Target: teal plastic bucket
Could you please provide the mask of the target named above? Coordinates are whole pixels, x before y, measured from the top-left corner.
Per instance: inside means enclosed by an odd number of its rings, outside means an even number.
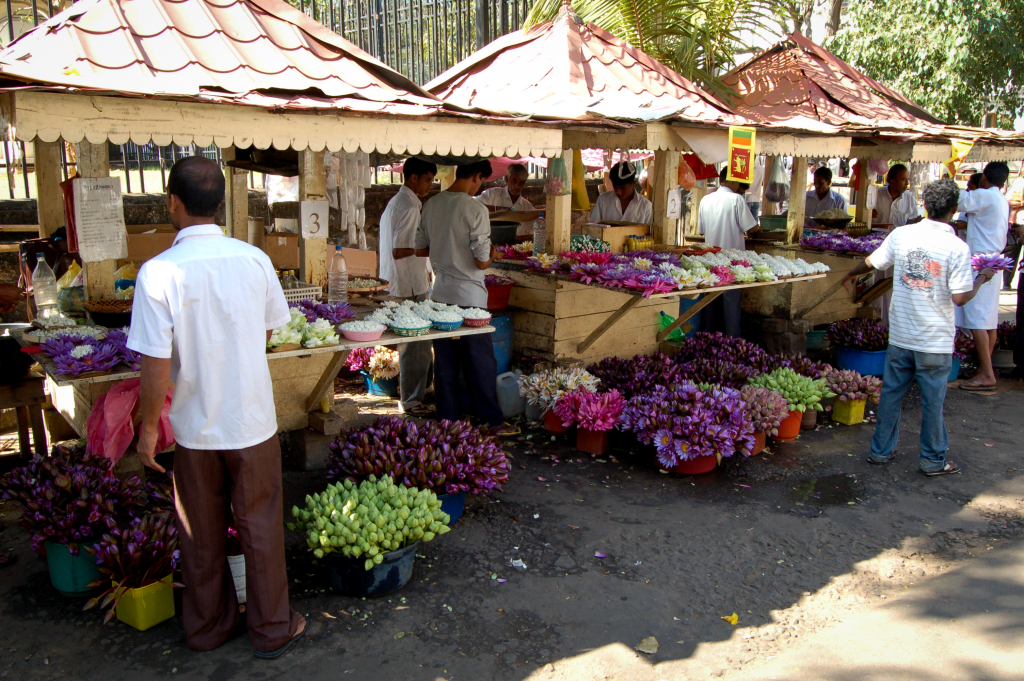
[[[952,363],[950,374],[948,378],[948,382],[952,382],[958,379],[960,369],[961,365],[961,358],[953,356]]]
[[[884,376],[887,350],[875,351],[862,351],[840,346],[837,351],[837,362],[839,370],[853,370],[863,375]]]
[[[363,378],[366,391],[368,395],[384,397],[399,397],[399,377],[395,377],[388,379],[376,379],[367,372],[360,371]]]
[[[493,316],[490,323],[497,330],[492,334],[493,350],[497,366],[497,376],[509,371],[511,366],[513,339],[513,319],[511,314]]]
[[[46,554],[52,585],[63,595],[69,597],[89,597],[93,591],[88,588],[88,584],[101,578],[96,562],[96,558],[87,553],[84,547],[80,545],[80,550],[77,556],[70,555],[67,544],[45,542]]]
[[[814,330],[806,333],[806,346],[808,350],[821,350],[827,348],[829,344],[829,342],[826,337],[827,330]]]

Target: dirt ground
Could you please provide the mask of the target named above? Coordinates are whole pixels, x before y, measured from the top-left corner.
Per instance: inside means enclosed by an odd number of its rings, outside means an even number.
[[[873,426],[826,425],[752,459],[729,461],[715,473],[692,478],[661,473],[652,465],[650,451],[618,449],[603,459],[577,455],[568,440],[530,429],[514,444],[514,472],[504,493],[469,499],[465,516],[447,535],[421,547],[412,582],[400,592],[374,601],[334,596],[296,536],[288,538],[292,604],[310,619],[309,637],[277,662],[255,661],[245,635],[210,653],[194,654],[185,645],[179,617],[142,634],[118,622],[102,627],[99,616],[58,595],[49,585],[45,561],[31,553],[13,503],[0,504],[0,545],[19,554],[18,564],[0,571],[0,679],[205,679],[344,678],[447,679],[671,679],[742,678],[753,666],[786,655],[787,651],[853,617],[1024,537],[1024,467],[1021,460],[1022,385],[1008,383],[993,397],[949,390],[946,411],[951,440],[950,458],[965,466],[964,474],[933,479],[919,475],[915,458],[921,399],[914,388],[904,410],[899,460],[887,467],[872,467],[864,461]],[[287,508],[325,485],[323,473],[285,472]],[[658,652],[646,655],[633,650],[645,637],[656,637]],[[1008,626],[1017,641],[1024,623],[1018,614]],[[922,613],[921,618],[958,618],[959,612]],[[721,618],[737,614],[736,626]]]

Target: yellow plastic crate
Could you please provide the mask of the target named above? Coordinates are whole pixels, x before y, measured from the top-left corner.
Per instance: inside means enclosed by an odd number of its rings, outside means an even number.
[[[169,575],[160,581],[137,589],[128,589],[116,607],[116,618],[140,631],[144,631],[171,618],[175,615],[175,611],[172,581],[173,576]]]
[[[846,401],[841,401],[837,399],[833,402],[832,415],[832,420],[850,426],[859,424],[863,422],[866,400]]]

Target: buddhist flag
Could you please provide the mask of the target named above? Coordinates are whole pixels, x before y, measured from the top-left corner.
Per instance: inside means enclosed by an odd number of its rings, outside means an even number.
[[[969,140],[951,139],[952,151],[952,157],[943,162],[944,166],[949,173],[951,178],[955,179],[957,171],[972,149],[974,144],[974,140]]]
[[[726,181],[734,181],[750,183],[753,177],[753,164],[755,152],[756,129],[734,126],[729,126],[729,162]]]

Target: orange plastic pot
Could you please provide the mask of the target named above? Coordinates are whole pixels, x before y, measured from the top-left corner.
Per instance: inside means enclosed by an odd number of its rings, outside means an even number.
[[[713,455],[704,455],[680,463],[673,468],[665,469],[677,474],[690,475],[698,475],[710,472],[718,465],[717,457]]]
[[[576,449],[579,451],[589,453],[593,455],[601,455],[607,452],[609,448],[609,431],[597,431],[578,428],[576,439]]]
[[[791,411],[788,417],[781,422],[777,430],[777,435],[773,435],[772,439],[776,441],[786,442],[795,440],[800,431],[802,418],[802,413],[798,411]]]
[[[544,426],[547,431],[553,434],[564,434],[568,429],[556,414],[553,409],[549,409],[544,416]]]
[[[764,432],[755,432],[755,444],[752,450],[751,456],[756,455],[761,453],[765,449],[767,438],[767,434]]]

